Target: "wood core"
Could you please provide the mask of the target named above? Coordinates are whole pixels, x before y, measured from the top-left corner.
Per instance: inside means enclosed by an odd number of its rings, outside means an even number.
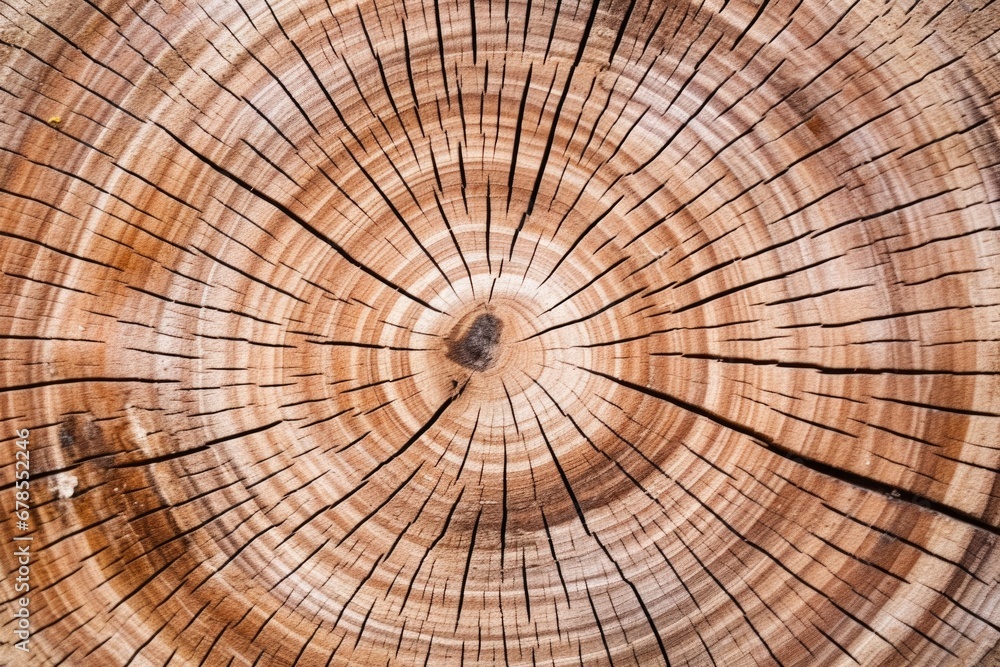
[[[457,333],[457,340],[454,336],[448,343],[448,358],[461,365],[472,370],[481,371],[491,368],[495,364],[497,347],[500,343],[503,324],[499,318],[490,313],[484,313],[476,316],[472,323],[465,331]]]

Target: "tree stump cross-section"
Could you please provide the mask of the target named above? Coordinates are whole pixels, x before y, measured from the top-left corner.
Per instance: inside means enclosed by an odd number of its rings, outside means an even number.
[[[165,666],[628,665],[653,666],[996,665],[1000,625],[1000,9],[990,1],[504,0],[164,0],[145,2],[7,0],[0,5],[0,415],[3,429],[1,665]]]

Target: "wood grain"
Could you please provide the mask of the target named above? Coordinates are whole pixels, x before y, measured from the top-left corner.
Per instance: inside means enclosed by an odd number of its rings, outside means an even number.
[[[991,0],[686,2],[638,0],[460,2],[267,0],[50,3],[4,0],[0,15],[0,424],[32,431],[32,634],[30,661],[12,643],[14,591],[4,586],[0,663],[67,665],[977,665],[1000,639],[1000,12]],[[5,509],[14,492],[12,452],[0,484]],[[3,514],[0,535],[12,545],[14,516]],[[4,574],[18,570],[5,546]]]

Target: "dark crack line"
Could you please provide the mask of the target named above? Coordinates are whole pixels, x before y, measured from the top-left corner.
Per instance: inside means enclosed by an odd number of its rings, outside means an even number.
[[[396,451],[374,467],[362,480],[362,483],[369,481],[376,473],[401,455],[406,451],[437,422],[448,408],[457,400],[461,397],[468,384],[467,380],[454,394],[450,396],[444,401],[433,415]]]
[[[881,495],[891,495],[897,488],[885,483],[805,456],[801,453],[779,444],[768,436],[745,425],[735,422],[702,407],[683,400],[666,393],[601,372],[574,365],[578,369],[606,379],[619,385],[665,402],[745,436],[779,456],[818,473]],[[898,499],[914,506],[929,509],[959,522],[999,536],[1000,530],[982,519],[940,502],[931,499],[906,489],[907,495]]]
[[[242,179],[196,150],[163,125],[156,122],[157,126],[179,145],[185,149],[204,164],[254,197],[270,205],[318,239],[329,246],[340,256],[349,263],[392,290],[405,296],[414,302],[428,309],[441,314],[446,313],[414,295],[353,257],[341,246],[323,234],[315,227],[284,204],[252,186]]]

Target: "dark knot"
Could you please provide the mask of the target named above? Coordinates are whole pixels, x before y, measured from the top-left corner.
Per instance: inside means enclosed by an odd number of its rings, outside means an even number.
[[[447,358],[467,368],[478,371],[486,370],[495,364],[496,348],[499,342],[502,328],[502,321],[493,314],[486,313],[477,316],[469,328],[459,340],[448,342],[448,349]]]

